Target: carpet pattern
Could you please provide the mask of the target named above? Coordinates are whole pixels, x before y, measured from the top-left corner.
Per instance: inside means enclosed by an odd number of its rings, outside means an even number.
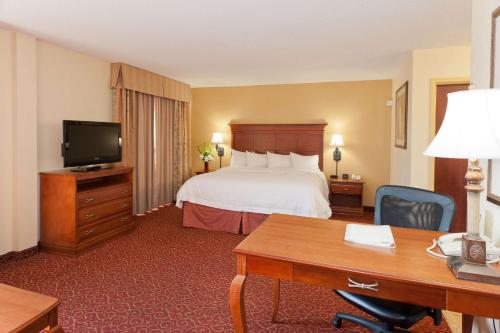
[[[185,228],[181,228],[181,211],[172,205],[144,217],[139,217],[137,230],[76,258],[71,258],[41,253],[15,261],[0,264],[0,282],[50,295],[60,299],[60,322],[66,332],[232,332],[232,327],[228,305],[229,285],[235,274],[235,258],[231,251],[245,236]],[[251,276],[247,279],[245,299],[249,332],[367,332],[347,322],[341,331],[331,327],[330,320],[337,310],[360,314],[357,310],[334,295],[331,290],[297,283],[283,282],[278,323],[272,324],[270,320],[272,305],[272,280],[262,277]],[[415,332],[450,332],[445,322],[436,328],[428,318],[413,328]]]

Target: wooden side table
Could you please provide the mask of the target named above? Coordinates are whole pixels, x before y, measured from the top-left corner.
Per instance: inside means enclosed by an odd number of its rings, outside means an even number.
[[[329,184],[330,194],[330,203],[332,207],[332,212],[335,214],[363,215],[364,213],[362,202],[364,181],[359,181],[348,179],[330,178]]]
[[[28,333],[35,332],[40,332],[46,328],[50,328],[50,332],[55,333],[64,333],[62,328],[58,323],[58,310],[59,300],[55,298],[3,284],[0,284],[0,332],[24,332]]]

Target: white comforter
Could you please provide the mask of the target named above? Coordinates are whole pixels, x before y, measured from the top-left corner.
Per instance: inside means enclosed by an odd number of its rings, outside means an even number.
[[[216,208],[237,211],[260,213],[266,214],[279,213],[309,217],[329,218],[331,214],[328,198],[328,187],[326,179],[322,172],[309,172],[285,169],[251,168],[227,167],[214,172],[195,176],[186,181],[177,194],[177,206],[181,208],[184,201]]]

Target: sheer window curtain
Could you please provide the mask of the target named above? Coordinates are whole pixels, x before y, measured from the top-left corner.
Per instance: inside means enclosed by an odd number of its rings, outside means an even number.
[[[180,187],[189,175],[189,102],[179,101],[122,88],[113,88],[114,120],[122,123],[122,133],[123,165],[134,166],[134,214],[140,215],[158,208],[173,201]]]
[[[182,185],[189,177],[189,167],[190,163],[189,156],[190,139],[189,122],[189,104],[181,101],[170,101],[174,109],[173,113],[174,117],[173,122],[173,143],[174,150],[173,163],[173,175],[174,173],[173,182],[173,190],[176,195]]]

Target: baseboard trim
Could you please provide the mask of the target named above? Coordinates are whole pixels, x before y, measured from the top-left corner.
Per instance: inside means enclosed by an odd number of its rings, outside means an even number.
[[[14,261],[26,258],[34,255],[38,253],[40,251],[39,250],[38,246],[34,246],[27,249],[19,251],[12,251],[0,256],[0,263],[5,263],[9,261]]]

